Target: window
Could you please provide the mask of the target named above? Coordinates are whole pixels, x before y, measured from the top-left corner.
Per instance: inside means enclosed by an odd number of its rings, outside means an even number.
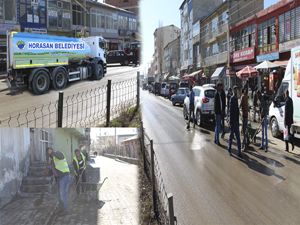
[[[73,25],[83,25],[83,15],[86,15],[83,12],[83,10],[81,6],[74,4],[72,6],[72,13]]]
[[[231,52],[240,50],[246,48],[255,46],[255,31],[256,27],[255,25],[251,25],[243,29],[232,34],[230,38],[230,50]]]
[[[11,21],[15,21],[16,19],[16,13],[15,6],[16,8],[15,1],[16,0],[0,0],[0,19],[8,20]]]
[[[276,49],[275,42],[276,44],[275,25],[275,18],[272,18],[258,25],[258,42],[259,52],[261,53],[266,52],[273,51]]]
[[[46,155],[46,150],[48,146],[49,148],[49,135],[48,131],[44,130],[40,130],[40,147],[43,154]]]
[[[300,7],[298,7],[296,8],[291,10],[287,12],[280,15],[279,18],[279,41],[280,43],[296,39],[300,37],[300,25],[299,27],[300,21]]]
[[[193,90],[195,94],[195,96],[200,96],[201,91],[198,89],[193,89]]]
[[[49,27],[52,28],[57,28],[69,30],[71,29],[71,4],[69,1],[65,1],[59,0],[61,1],[53,0],[48,0],[48,19]]]

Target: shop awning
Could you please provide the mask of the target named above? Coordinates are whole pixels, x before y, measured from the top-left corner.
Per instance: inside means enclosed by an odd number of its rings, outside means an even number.
[[[241,79],[245,79],[258,76],[259,74],[257,70],[255,68],[250,66],[247,66],[245,67],[238,72],[236,73],[237,77],[239,77]]]
[[[193,72],[189,74],[185,74],[182,78],[182,79],[186,80],[194,78],[195,76],[196,75],[203,72],[201,71],[203,70],[199,70],[194,72]]]
[[[279,67],[278,65],[269,61],[266,60],[254,67],[256,69],[270,69],[274,68]]]
[[[286,67],[288,63],[288,60],[283,60],[285,61],[274,61],[273,63],[277,65],[278,66],[282,67]]]
[[[211,80],[217,80],[221,78],[224,74],[225,70],[225,67],[218,67],[212,75],[211,78]]]

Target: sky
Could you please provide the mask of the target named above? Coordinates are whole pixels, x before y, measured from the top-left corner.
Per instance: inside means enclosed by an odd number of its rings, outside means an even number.
[[[183,1],[184,0],[140,0],[140,13],[142,41],[143,41],[142,48],[143,65],[144,71],[141,72],[146,74],[146,68],[148,68],[148,63],[150,63],[154,52],[154,41],[153,34],[155,30],[159,25],[160,20],[163,26],[173,24],[180,28],[180,13],[179,8]],[[264,8],[265,8],[279,1],[280,0],[264,0]]]
[[[180,28],[180,13],[179,8],[183,1],[184,0],[140,0],[140,15],[142,34],[142,40],[143,42],[142,47],[143,61],[144,67],[148,66],[147,64],[151,62],[152,56],[154,52],[154,41],[153,34],[155,30],[159,25],[160,20],[163,26],[174,24],[176,26]]]
[[[105,136],[112,136],[116,134],[119,135],[129,135],[131,134],[136,135],[138,132],[137,128],[114,128],[108,127],[110,128],[91,128],[91,139],[93,139],[95,140],[98,135]]]

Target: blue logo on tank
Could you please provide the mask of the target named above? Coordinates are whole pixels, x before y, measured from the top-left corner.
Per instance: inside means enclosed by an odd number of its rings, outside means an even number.
[[[22,50],[22,48],[23,50],[25,46],[25,42],[21,40],[17,42],[17,47]]]

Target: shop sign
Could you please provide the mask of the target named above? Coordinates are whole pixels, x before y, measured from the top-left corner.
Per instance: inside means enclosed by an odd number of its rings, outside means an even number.
[[[243,61],[250,60],[254,58],[255,57],[254,54],[254,47],[248,47],[250,48],[245,48],[241,50],[233,52],[233,58],[232,56],[233,62],[233,63]]]
[[[266,60],[269,61],[279,59],[279,52],[272,52],[274,53],[265,54],[256,56],[256,58],[257,62],[262,62]]]
[[[279,44],[279,52],[281,52],[290,51],[291,49],[300,45],[300,39],[296,39],[294,40],[282,43]]]
[[[226,75],[229,76],[235,76],[236,74],[236,72],[234,70],[230,69],[226,69]]]

